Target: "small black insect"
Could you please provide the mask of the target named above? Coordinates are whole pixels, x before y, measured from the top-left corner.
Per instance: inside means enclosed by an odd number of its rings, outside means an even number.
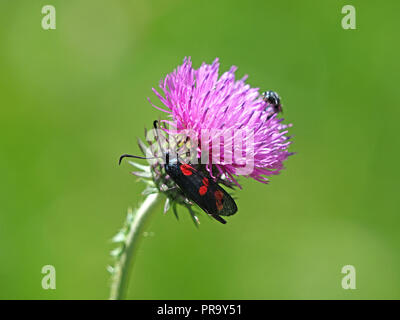
[[[201,171],[188,164],[179,161],[178,157],[171,159],[168,151],[165,155],[165,160],[164,168],[166,172],[181,190],[189,200],[197,204],[202,210],[221,223],[225,224],[227,222],[220,216],[229,216],[235,214],[237,211],[237,205],[231,196],[220,186],[209,177],[208,177]],[[147,158],[144,158],[127,154],[123,154],[119,160],[119,164],[126,157],[145,159]],[[157,121],[155,121],[154,126],[157,130]]]
[[[274,110],[274,114],[275,113],[283,112],[283,111],[279,95],[276,92],[272,91],[267,91],[262,94],[263,98],[263,100],[272,106]]]

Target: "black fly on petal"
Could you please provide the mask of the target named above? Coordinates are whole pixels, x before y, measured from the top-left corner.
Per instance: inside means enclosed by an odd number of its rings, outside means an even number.
[[[279,96],[276,92],[272,91],[267,91],[262,94],[262,96],[264,101],[270,105],[271,105],[275,113],[283,112],[282,106],[281,104],[281,100]]]

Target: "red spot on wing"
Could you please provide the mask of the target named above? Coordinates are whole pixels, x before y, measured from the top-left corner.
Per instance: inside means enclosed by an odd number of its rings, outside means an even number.
[[[199,190],[199,194],[202,196],[206,194],[208,189],[206,185],[205,187],[204,185],[200,187]]]
[[[222,200],[224,196],[223,192],[219,190],[218,190],[214,192],[214,194],[216,201],[216,206],[218,211],[221,211],[223,209],[223,205]]]
[[[224,196],[223,192],[220,191],[220,190],[216,190],[218,191],[215,191],[214,195],[217,200],[222,200],[222,199]]]
[[[203,185],[205,186],[208,186],[209,185],[209,181],[208,178],[204,177],[202,183],[203,181]]]
[[[183,164],[181,165],[180,166],[181,171],[185,176],[189,176],[192,175],[194,169],[189,165],[187,164]]]

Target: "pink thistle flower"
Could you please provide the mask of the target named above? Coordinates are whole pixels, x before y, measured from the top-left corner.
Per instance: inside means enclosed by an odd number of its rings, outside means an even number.
[[[290,143],[287,128],[291,126],[283,124],[272,104],[261,96],[258,88],[252,88],[246,83],[247,75],[239,80],[235,80],[235,73],[237,67],[233,66],[219,77],[219,61],[217,57],[211,65],[203,63],[199,69],[194,69],[190,58],[185,58],[183,64],[161,80],[159,85],[164,95],[162,95],[153,88],[153,90],[165,108],[151,104],[156,108],[168,114],[172,121],[162,121],[172,125],[176,134],[188,129],[195,133],[197,140],[202,142],[198,149],[198,158],[206,151],[212,161],[206,165],[206,169],[214,179],[223,177],[239,186],[236,178],[243,175],[264,183],[268,183],[268,176],[279,174],[283,168],[283,163],[291,154],[288,150]],[[243,167],[251,163],[252,170],[243,174]],[[215,140],[219,142],[217,149],[212,149],[212,144]],[[245,130],[245,137],[238,137],[239,130]],[[245,141],[238,146],[234,137]],[[206,131],[213,132],[208,137],[201,134]],[[248,163],[243,164],[243,155]],[[214,152],[219,149],[220,156]]]

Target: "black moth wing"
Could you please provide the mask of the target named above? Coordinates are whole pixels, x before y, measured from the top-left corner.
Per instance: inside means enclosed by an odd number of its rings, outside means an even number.
[[[210,178],[206,177],[203,173],[199,171],[187,164],[177,162],[173,164],[166,164],[165,169],[168,174],[180,188],[189,200],[193,201],[202,209],[220,222],[225,223],[225,220],[224,220],[218,216],[229,216],[235,214],[237,211],[237,205],[231,196],[221,187]]]

